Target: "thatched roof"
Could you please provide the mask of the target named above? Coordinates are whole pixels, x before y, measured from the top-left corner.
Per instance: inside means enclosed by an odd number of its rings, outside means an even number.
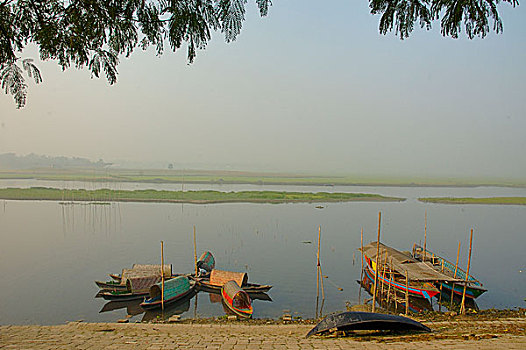
[[[240,287],[246,284],[248,280],[248,275],[245,273],[226,271],[215,269],[211,271],[210,278],[210,284],[217,286],[223,286],[227,282],[232,280],[236,282]]]
[[[148,292],[151,286],[157,284],[161,279],[161,275],[149,275],[151,276],[138,277],[134,277],[127,279],[126,283],[128,290],[135,293],[140,292]]]

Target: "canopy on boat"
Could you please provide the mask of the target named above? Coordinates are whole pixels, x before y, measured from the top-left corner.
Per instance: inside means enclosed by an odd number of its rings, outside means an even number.
[[[190,282],[188,278],[184,276],[179,276],[172,279],[166,280],[164,283],[164,299],[167,300],[182,294],[188,291],[191,287]],[[150,298],[155,298],[161,295],[162,287],[162,281],[150,287],[149,292]]]
[[[222,296],[226,303],[231,306],[234,310],[239,311],[243,313],[252,314],[251,300],[248,294],[244,290],[243,291],[235,281],[232,280],[225,283],[222,287]]]
[[[205,251],[198,260],[197,263],[198,268],[202,269],[209,272],[213,270],[215,266],[215,260],[211,252],[207,251]]]
[[[151,286],[157,284],[161,279],[161,275],[149,275],[151,276],[136,277],[128,278],[126,281],[127,290],[133,293],[148,292]]]
[[[133,278],[146,277],[156,275],[161,276],[161,265],[144,265],[134,264],[132,269],[122,269],[122,276],[121,283],[124,284],[128,279]],[[172,275],[172,264],[165,264],[163,273],[164,273],[165,278],[170,278]]]
[[[229,281],[235,281],[239,287],[247,284],[248,279],[248,275],[245,273],[225,271],[213,269],[210,275],[210,284],[217,286],[222,286]]]
[[[436,270],[424,262],[419,262],[408,254],[397,250],[393,248],[380,243],[379,261],[383,264],[386,260],[388,264],[392,264],[393,269],[399,273],[405,276],[406,272],[410,280],[419,281],[443,281],[460,283],[464,282],[460,279],[450,277]],[[377,246],[377,242],[372,242],[363,247],[363,253],[372,260],[372,267],[376,270],[375,262],[376,258]]]

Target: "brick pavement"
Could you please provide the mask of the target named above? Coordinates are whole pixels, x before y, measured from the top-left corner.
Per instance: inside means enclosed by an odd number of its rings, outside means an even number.
[[[73,322],[65,325],[47,326],[0,326],[0,349],[58,349],[103,350],[123,349],[127,350],[142,349],[226,349],[230,350],[245,349],[259,349],[264,350],[281,349],[419,349],[426,348],[430,350],[441,349],[522,349],[526,349],[526,318],[517,320],[474,322],[447,322],[427,323],[435,333],[403,336],[350,337],[330,338],[314,337],[307,339],[304,336],[313,326],[300,324],[280,325],[266,325],[237,323],[213,324],[153,324],[83,323]]]

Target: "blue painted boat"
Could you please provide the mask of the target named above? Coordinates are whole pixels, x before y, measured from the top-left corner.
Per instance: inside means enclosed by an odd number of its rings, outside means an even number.
[[[163,294],[164,305],[174,303],[188,295],[195,289],[195,282],[189,279],[185,276],[180,276],[170,279],[164,282],[164,296]],[[163,302],[161,298],[162,290],[162,281],[150,287],[149,294],[149,298],[145,298],[143,302],[139,305],[144,309],[152,309],[161,308]]]
[[[200,256],[200,257],[197,262],[197,267],[204,270],[208,272],[211,272],[215,267],[215,260],[211,252],[207,251]]]
[[[462,280],[460,283],[456,283],[448,281],[438,282],[436,283],[438,287],[442,286],[442,293],[451,294],[452,290],[454,294],[461,297],[463,294],[466,277],[466,272],[451,262],[441,257],[426,249],[426,257],[425,262],[431,266],[436,270],[448,276]],[[466,298],[474,299],[488,290],[483,287],[481,282],[473,276],[469,275],[467,280],[466,291]],[[419,261],[423,261],[424,253],[423,248],[414,243],[412,251],[412,257]]]

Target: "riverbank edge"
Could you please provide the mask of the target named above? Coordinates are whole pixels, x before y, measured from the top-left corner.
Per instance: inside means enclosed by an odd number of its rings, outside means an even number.
[[[448,321],[422,322],[432,329],[432,333],[413,333],[403,334],[370,332],[366,333],[357,333],[346,336],[339,335],[304,337],[314,325],[299,323],[265,324],[237,321],[231,321],[220,323],[205,323],[177,322],[168,324],[164,323],[98,323],[70,322],[61,325],[43,326],[36,325],[14,326],[0,326],[0,348],[5,349],[130,349],[273,349],[318,349],[325,348],[338,349],[370,347],[380,349],[392,349],[394,344],[403,344],[403,348],[420,349],[424,346],[428,349],[458,349],[460,344],[462,349],[523,349],[526,344],[526,318],[508,318],[489,321],[476,321],[473,317],[465,318],[458,317]]]

